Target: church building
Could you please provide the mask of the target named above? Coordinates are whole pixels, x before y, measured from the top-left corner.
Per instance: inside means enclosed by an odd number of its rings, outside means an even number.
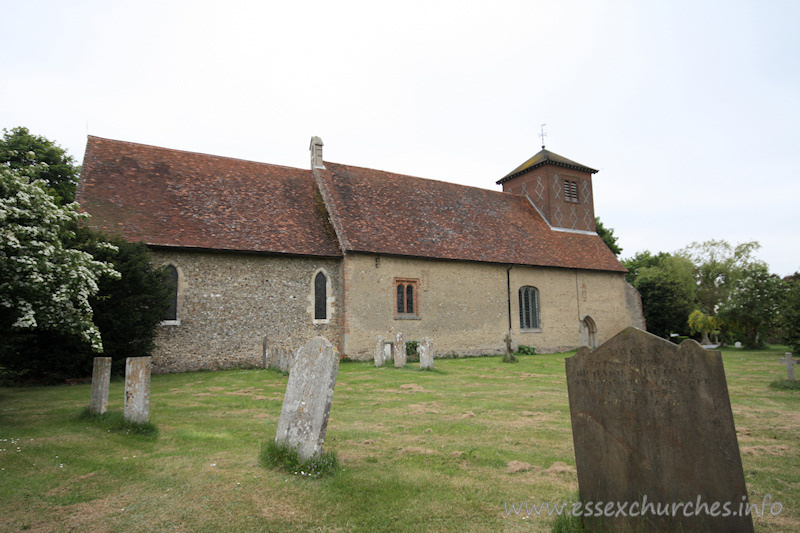
[[[162,323],[152,361],[155,373],[261,365],[265,345],[292,351],[316,335],[328,338],[344,358],[371,360],[378,336],[388,339],[401,332],[407,341],[431,338],[435,356],[495,354],[505,352],[505,337],[510,330],[514,345],[534,346],[539,353],[570,350],[582,345],[596,346],[630,325],[645,328],[638,294],[625,280],[625,269],[596,233],[591,177],[595,170],[543,149],[500,180],[502,192],[325,161],[321,139],[312,137],[310,170],[162,148],[89,136],[77,196],[83,210],[91,214],[91,227],[148,244],[158,265],[166,265],[175,283],[174,304]]]

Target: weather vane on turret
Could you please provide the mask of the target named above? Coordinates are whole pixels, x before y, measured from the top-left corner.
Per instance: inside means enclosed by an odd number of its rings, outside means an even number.
[[[542,145],[542,149],[545,149],[545,138],[547,135],[544,130],[544,127],[548,124],[541,124],[541,132],[539,135],[541,139]]]

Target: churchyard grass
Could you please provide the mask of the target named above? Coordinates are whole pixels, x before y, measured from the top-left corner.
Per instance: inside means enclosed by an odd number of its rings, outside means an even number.
[[[373,363],[341,363],[324,448],[338,455],[338,473],[314,479],[259,465],[262,446],[274,437],[288,377],[275,371],[239,370],[152,376],[150,420],[158,433],[127,432],[81,415],[89,401],[90,385],[0,389],[0,531],[50,531],[81,530],[108,531],[302,531],[549,531],[554,517],[506,514],[504,504],[574,502],[577,490],[564,369],[564,354],[518,356],[519,364],[503,364],[500,357],[436,360],[434,371],[420,372],[416,366],[375,368]],[[770,388],[768,383],[785,377],[786,368],[778,363],[784,349],[757,351],[723,350],[723,357],[751,503],[760,505],[767,494],[784,506],[780,514],[754,518],[756,531],[800,531],[800,392]],[[108,420],[122,412],[123,382],[111,382]]]

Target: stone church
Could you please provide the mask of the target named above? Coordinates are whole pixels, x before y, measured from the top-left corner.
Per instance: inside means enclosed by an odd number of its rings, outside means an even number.
[[[173,305],[163,321],[153,357],[154,372],[168,372],[261,365],[265,340],[271,348],[295,349],[318,334],[329,339],[342,355],[359,360],[371,359],[378,335],[387,340],[401,331],[407,340],[432,339],[435,356],[493,354],[505,351],[504,337],[510,330],[514,345],[532,345],[540,354],[602,343],[629,325],[645,328],[638,293],[624,281],[626,270],[596,234],[591,177],[597,171],[543,149],[500,180],[501,192],[325,161],[320,138],[312,137],[310,170],[182,151],[89,136],[77,198],[94,228],[148,244],[158,264],[167,266],[175,285]]]

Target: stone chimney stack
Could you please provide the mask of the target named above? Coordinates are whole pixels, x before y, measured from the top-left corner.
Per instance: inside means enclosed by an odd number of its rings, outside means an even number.
[[[311,138],[310,148],[311,156],[311,169],[320,168],[324,169],[323,156],[322,151],[323,143],[320,137],[315,136]]]

